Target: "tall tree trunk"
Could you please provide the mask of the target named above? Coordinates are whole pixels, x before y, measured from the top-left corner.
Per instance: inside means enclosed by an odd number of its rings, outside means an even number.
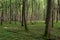
[[[5,20],[7,23],[8,19],[8,10],[7,12],[8,9],[7,4],[7,0],[6,1],[5,7],[6,5],[5,12]]]
[[[44,0],[44,12],[43,17],[44,15],[43,20],[47,19],[46,18],[46,2],[45,1],[47,0]]]
[[[59,9],[58,8],[59,12],[58,14],[59,16],[59,21],[60,19],[60,0],[58,0],[59,2],[58,1]]]
[[[12,12],[11,7],[11,0],[10,1],[10,25],[11,23],[11,10]]]
[[[24,13],[23,15],[23,11],[26,11],[23,9],[24,7],[23,6],[24,6],[23,3],[24,4],[23,1],[22,2],[23,4],[22,3],[23,7],[22,5],[22,23],[21,26],[25,26],[24,25],[23,21],[24,23],[23,19],[24,21],[23,17]]]
[[[3,18],[4,14],[3,16],[4,12],[4,0],[2,0],[2,8],[1,19],[1,25],[3,24],[4,16]]]
[[[60,0],[56,0],[58,1],[57,13],[56,18],[56,22],[60,21],[59,20],[59,17],[58,17],[60,13]]]
[[[24,26],[26,31],[28,30],[27,27],[27,25],[25,15],[25,8],[26,6],[25,5],[27,0],[23,0],[22,3],[23,1],[22,8],[22,26]]]
[[[28,13],[29,9],[28,0],[26,2],[26,12],[25,17],[26,15],[26,21],[28,21]]]
[[[46,20],[45,19],[46,26],[44,36],[50,39],[51,38],[51,34],[52,24],[52,1],[54,0],[47,0],[47,9]]]
[[[39,16],[40,12],[40,2],[38,5],[38,19],[39,21],[39,17],[40,15]]]
[[[33,3],[34,5],[33,0],[32,1],[32,12],[30,20],[31,24],[34,24],[32,23],[33,17]]]
[[[15,25],[17,20],[18,20],[18,16],[17,18],[18,14],[18,6],[17,8],[18,4],[17,6],[17,0],[15,0]]]
[[[54,0],[52,2],[52,29],[54,26],[54,20],[55,8],[55,4]]]
[[[11,25],[11,21],[13,20],[13,5],[12,0],[10,0],[10,23]]]

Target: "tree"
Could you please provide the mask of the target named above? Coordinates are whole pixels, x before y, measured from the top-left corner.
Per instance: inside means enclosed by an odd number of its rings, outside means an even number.
[[[58,16],[60,15],[60,0],[56,0],[58,1],[57,12],[56,18],[56,22],[58,22],[59,18]]]
[[[55,1],[53,0],[52,3],[52,29],[54,26],[53,22],[54,24],[54,20],[55,8]]]
[[[33,3],[34,5],[34,0],[32,0],[32,5],[31,3],[32,7],[32,12],[30,20],[30,21],[33,25],[32,21],[33,19],[33,12],[34,14],[33,10],[34,12],[34,7]]]
[[[18,20],[18,16],[17,18],[18,14],[18,7],[17,0],[15,0],[15,25],[17,20]]]
[[[22,26],[24,26],[26,31],[28,30],[27,27],[27,25],[25,15],[25,5],[27,0],[23,0],[22,3]]]
[[[10,25],[11,23],[11,0],[10,1]]]
[[[59,14],[58,12],[59,18],[60,21],[60,0],[58,0],[58,10]]]
[[[2,8],[1,19],[1,25],[2,25],[4,18],[4,14],[3,16],[4,12],[4,0],[2,0]]]
[[[52,6],[53,0],[47,0],[47,9],[46,20],[45,19],[46,26],[44,36],[50,39],[51,38],[51,34],[52,24],[52,8],[53,10]]]
[[[12,0],[10,0],[10,25],[12,20],[13,20],[13,9],[12,5],[12,3],[13,5]]]

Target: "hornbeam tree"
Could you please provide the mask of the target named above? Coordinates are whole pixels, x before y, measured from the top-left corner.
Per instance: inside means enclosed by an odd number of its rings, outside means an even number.
[[[10,0],[10,23],[11,25],[11,21],[13,20],[13,9],[12,4],[12,0]]]
[[[1,19],[1,26],[2,24],[4,19],[3,15],[4,17],[3,13],[4,15],[4,0],[2,0],[2,8]]]
[[[46,26],[44,36],[49,39],[51,39],[51,35],[52,25],[52,13],[53,7],[52,6],[53,0],[47,0],[47,9],[46,20],[45,19]]]
[[[22,26],[24,26],[26,31],[28,30],[27,27],[27,25],[25,15],[25,8],[26,6],[25,5],[27,0],[22,0]]]
[[[60,0],[57,0],[58,2],[57,10],[56,21],[57,23],[59,21],[60,9]]]

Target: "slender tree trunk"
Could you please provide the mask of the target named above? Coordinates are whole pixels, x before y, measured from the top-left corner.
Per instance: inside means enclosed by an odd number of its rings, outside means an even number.
[[[55,4],[54,0],[52,2],[52,29],[54,26],[54,20],[55,8]]]
[[[4,19],[5,17],[5,22],[9,21],[6,19],[8,18],[7,13],[7,0],[6,1],[5,7],[6,5],[5,10],[5,16]]]
[[[58,16],[60,12],[60,0],[56,0],[58,1],[57,13],[56,18],[56,22],[60,21],[59,20],[59,17]]]
[[[25,5],[27,0],[23,0],[22,11],[22,26],[24,26],[26,31],[28,30],[27,27],[27,25],[25,15],[25,8],[26,6]]]
[[[10,25],[11,23],[11,17],[12,13],[11,6],[11,0],[10,1]]]
[[[24,21],[23,21],[24,19],[23,19],[23,15],[25,15],[23,14],[23,9],[22,9],[22,23],[21,26],[24,26],[24,23],[23,23]],[[23,8],[23,7],[22,7]]]
[[[59,4],[59,10],[58,8],[59,12],[58,14],[59,16],[59,21],[60,19],[60,0],[57,1],[59,1],[58,4],[59,2],[58,6]]]
[[[30,20],[31,24],[34,24],[32,23],[33,17],[33,0],[32,1],[32,12]]]
[[[44,6],[45,4],[44,9],[44,14],[43,17],[44,15],[43,20],[47,19],[46,18],[46,5],[45,0],[44,1]]]
[[[54,19],[54,10],[52,13],[52,28],[54,27],[54,23],[53,25]]]
[[[28,0],[26,2],[26,12],[25,17],[26,15],[26,21],[28,21],[28,13],[29,9]]]
[[[15,25],[17,20],[19,19],[17,17],[18,13],[17,2],[17,0],[15,0]]]
[[[56,23],[59,21],[58,18],[60,8],[59,10],[57,9],[56,21]]]
[[[10,0],[10,25],[12,20],[13,22],[13,5],[12,0]]]
[[[40,15],[39,16],[40,12],[40,2],[38,5],[38,19],[39,21],[39,17]]]
[[[4,12],[4,0],[2,0],[2,8],[1,19],[1,25],[3,24],[4,16],[3,18],[4,14],[3,16]]]

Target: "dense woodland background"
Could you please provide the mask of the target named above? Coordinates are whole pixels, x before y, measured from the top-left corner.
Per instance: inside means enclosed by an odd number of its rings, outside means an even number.
[[[27,39],[32,40],[60,40],[60,0],[0,0],[0,33],[1,37],[0,35],[0,40],[29,40]]]

